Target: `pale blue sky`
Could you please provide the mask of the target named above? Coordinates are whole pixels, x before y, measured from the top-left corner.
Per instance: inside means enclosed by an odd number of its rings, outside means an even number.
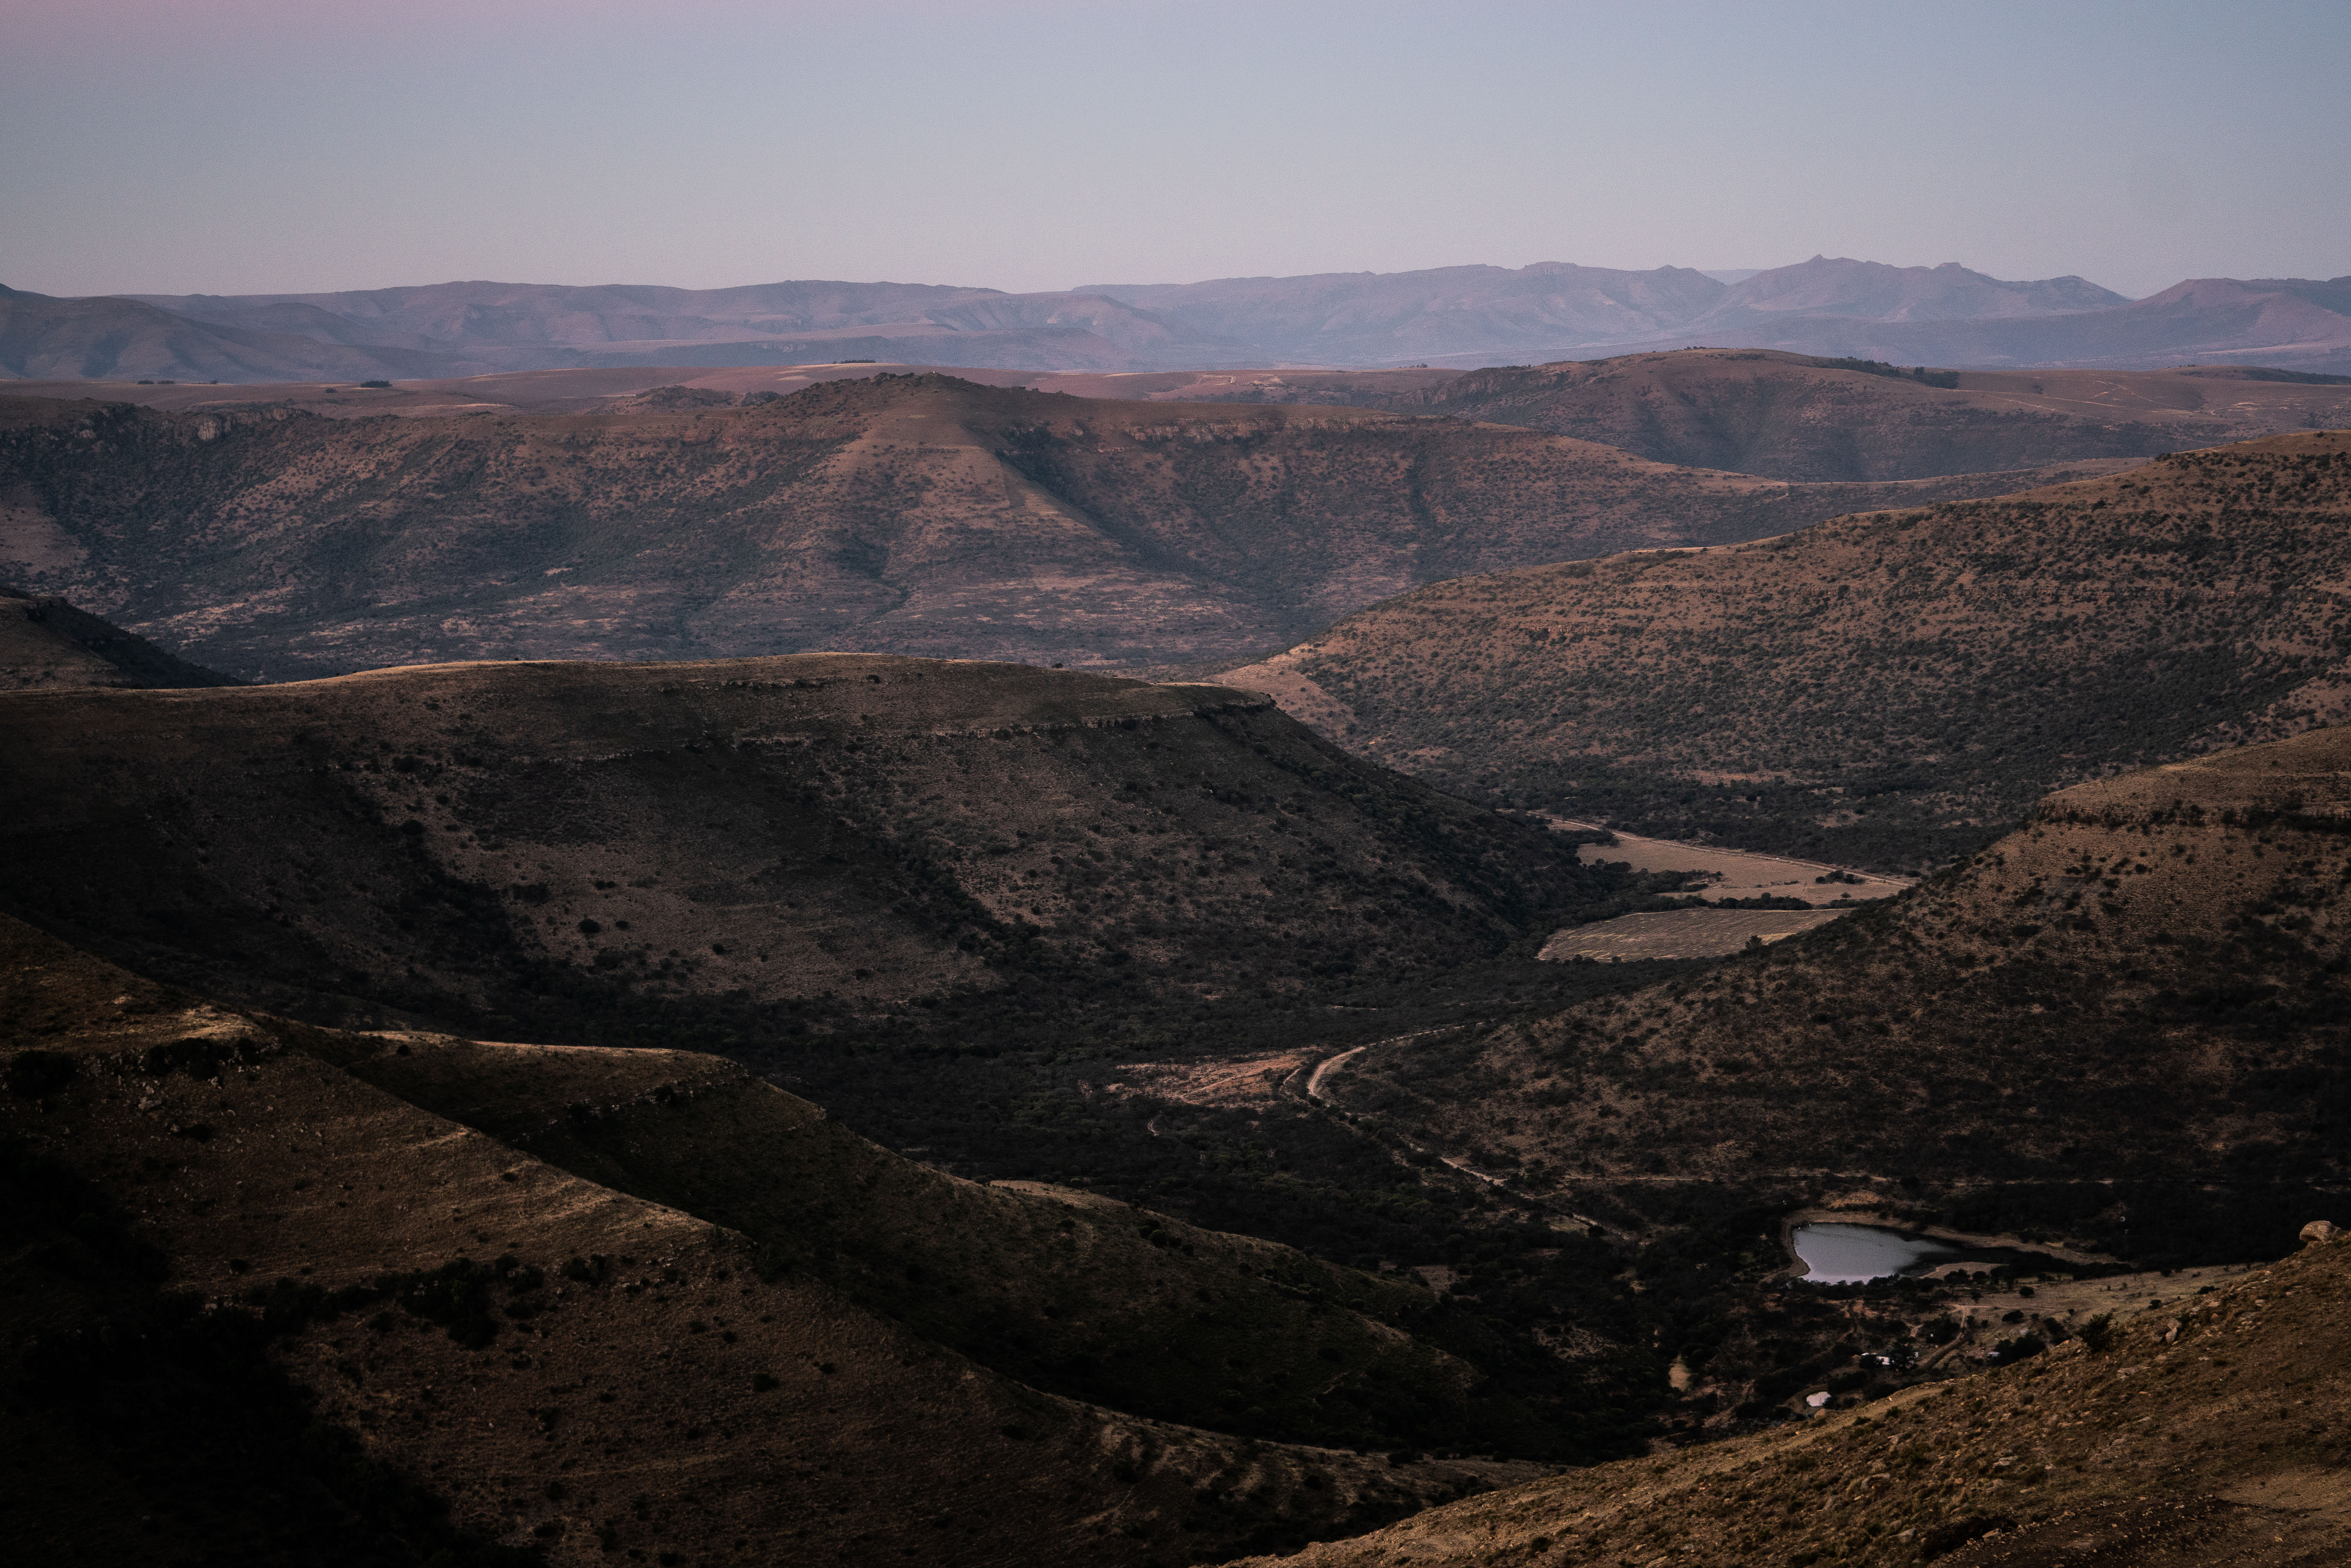
[[[2351,274],[2351,4],[1622,5],[1223,3],[546,3],[542,0],[0,0],[0,283],[49,293],[287,291],[481,278],[705,287],[812,277],[954,283],[1020,290],[1228,276],[1562,260],[1619,267],[1777,266],[1821,252],[1915,265],[1954,260],[2009,278],[2076,273],[2135,297],[2188,277]]]

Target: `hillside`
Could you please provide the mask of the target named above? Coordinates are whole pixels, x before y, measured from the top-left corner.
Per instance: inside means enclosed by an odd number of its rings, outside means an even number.
[[[2343,897],[2351,865],[2343,823],[2351,798],[2351,728],[2336,727],[2074,787],[2049,797],[2022,828],[1907,894],[1660,988],[1435,1045],[1374,1049],[1327,1078],[1322,1092],[1573,1204],[1663,1214],[1692,1190],[1729,1194],[1770,1213],[1860,1197],[1907,1219],[2109,1253],[2152,1267],[2275,1256],[2291,1246],[2294,1227],[2351,1191],[2341,1130],[2351,1111],[2351,989]]]
[[[827,1237],[864,1232],[916,1243],[896,1205],[944,1201],[961,1224],[951,1250],[924,1253],[948,1291],[967,1281],[1030,1322],[1082,1303],[1095,1343],[1111,1356],[1195,1355],[1210,1344],[1341,1406],[1370,1374],[1405,1392],[1443,1360],[1342,1303],[1411,1292],[1262,1247],[1150,1224],[1152,1216],[968,1188],[831,1135],[829,1150],[862,1168],[831,1189],[834,1228],[795,1229],[790,1194],[757,1233],[588,1177],[366,1081],[484,1101],[567,1125],[588,1145],[625,1121],[630,1151],[714,1161],[739,1207],[786,1177],[744,1134],[827,1139],[820,1113],[760,1086],[776,1111],[756,1127],[697,1114],[723,1063],[591,1050],[526,1052],[297,1029],[152,986],[0,918],[0,1038],[8,1045],[0,1141],[9,1267],[0,1296],[10,1387],[0,1415],[15,1465],[10,1529],[26,1552],[81,1560],[314,1563],[321,1539],[360,1564],[712,1560],[747,1552],[829,1563],[1145,1563],[1179,1541],[1186,1555],[1288,1548],[1512,1476],[1510,1466],[1411,1465],[1201,1431],[1039,1393],[945,1348],[827,1282]],[[1188,1332],[1155,1342],[1134,1310],[1181,1295]],[[1059,1267],[1008,1290],[993,1260],[1049,1253]]]
[[[1342,614],[1426,580],[1634,547],[1753,538],[1850,510],[2014,489],[2020,476],[1978,476],[1904,485],[1806,486],[1655,465],[1614,450],[1536,432],[1371,411],[1096,402],[924,374],[820,383],[752,407],[652,407],[599,415],[320,420],[285,408],[173,414],[110,404],[0,397],[0,493],[11,496],[5,554],[28,562],[21,579],[233,674],[278,680],[381,665],[488,657],[663,659],[838,649],[1079,664],[1229,658],[1291,642]]]
[[[2102,1351],[2080,1341],[1978,1379],[1906,1393],[1861,1413],[1834,1416],[1764,1436],[1563,1474],[1431,1511],[1372,1534],[1250,1563],[1332,1568],[1409,1562],[1428,1568],[1522,1562],[1571,1564],[1671,1560],[1708,1568],[1758,1563],[1944,1563],[1949,1568],[2051,1568],[2080,1563],[2126,1568],[2222,1563],[2255,1568],[2338,1563],[2351,1531],[2346,1426],[2351,1408],[2351,1246],[2321,1243],[2233,1284],[2129,1324]]]
[[[0,838],[11,866],[6,907],[153,973],[322,1019],[407,1013],[540,1039],[726,1040],[730,1049],[841,1058],[870,1031],[888,1054],[1003,1047],[997,1031],[1124,1050],[1200,1027],[1220,1008],[1273,1016],[1337,977],[1401,979],[1535,943],[1561,920],[1623,900],[1637,880],[1577,860],[1576,844],[1349,758],[1249,694],[1001,665],[812,654],[707,665],[478,664],[390,671],[318,683],[182,693],[99,691],[0,694],[10,746],[0,760]]]
[[[1991,841],[2050,788],[2344,718],[2346,515],[2351,515],[2351,434],[2281,436],[2163,459],[2128,473],[1990,500],[1845,517],[1769,541],[1702,552],[1639,553],[1440,583],[1358,613],[1277,659],[1220,677],[1277,693],[1286,706],[1356,751],[1462,792],[1664,837],[1697,837],[1886,870],[1935,866]]]
[[[0,585],[0,690],[58,687],[174,687],[232,685],[235,680],[177,659],[54,596],[29,596]]]
[[[1363,398],[1366,404],[1527,426],[1623,448],[1656,461],[1813,482],[1904,479],[2158,454],[2305,429],[2351,425],[2351,379],[2264,377],[2233,367],[2131,371],[1938,371],[1759,350],[1689,350],[1589,361],[1474,371],[1418,390]]]

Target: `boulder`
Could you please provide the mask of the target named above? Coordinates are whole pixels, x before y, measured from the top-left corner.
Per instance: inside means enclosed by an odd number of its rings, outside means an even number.
[[[2304,1246],[2314,1245],[2337,1239],[2346,1234],[2343,1228],[2329,1221],[2321,1219],[2309,1222],[2300,1230],[2300,1239]]]

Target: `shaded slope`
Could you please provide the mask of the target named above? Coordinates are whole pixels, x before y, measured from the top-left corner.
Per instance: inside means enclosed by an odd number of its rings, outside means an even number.
[[[177,687],[233,685],[238,682],[179,659],[56,597],[28,595],[0,586],[0,689],[93,686],[129,687]]]
[[[2253,380],[2233,368],[2163,371],[1933,371],[1759,350],[1691,350],[1600,361],[1474,371],[1424,390],[1375,400],[1373,404],[1523,425],[1621,447],[1656,461],[1728,469],[1796,481],[1847,481],[1913,478],[2105,458],[2139,457],[2293,430],[2351,423],[2351,387]]]
[[[26,693],[0,696],[12,744],[0,768],[10,907],[168,972],[324,1016],[394,1004],[497,1030],[660,1030],[723,1006],[727,1028],[822,1035],[871,1013],[905,1040],[957,1041],[971,1026],[963,1010],[1093,1020],[1104,1040],[1134,1040],[1137,998],[1301,993],[1318,974],[1403,972],[1486,955],[1622,891],[1628,878],[1576,862],[1574,845],[1349,758],[1248,694],[1034,669],[850,654],[695,665],[475,665],[392,671],[322,683],[190,693]]]
[[[1671,838],[1707,833],[1734,843],[1889,869],[1936,863],[1983,844],[2053,786],[2344,717],[2346,517],[2351,515],[2351,435],[2283,436],[2166,459],[2126,474],[1989,501],[1848,517],[1776,539],[1708,553],[1631,555],[1437,584],[1349,618],[1265,670],[1231,671],[1236,685],[1287,684],[1286,701],[1357,750],[1462,790]]]
[[[1985,494],[2020,482],[1980,476],[1915,485],[1806,486],[1658,465],[1605,447],[1520,430],[1370,411],[1102,402],[926,375],[820,384],[757,407],[591,416],[323,421],[285,411],[165,414],[112,405],[0,399],[0,484],[26,497],[29,521],[82,554],[26,580],[237,674],[283,678],[389,664],[487,656],[668,658],[830,648],[1084,663],[1226,657],[1280,644],[1363,604],[1432,579],[1624,548],[1752,538],[1857,508]]]
[[[1914,1219],[2092,1248],[2158,1266],[2272,1256],[2287,1248],[2306,1207],[2346,1188],[2343,1125],[2351,1113],[2351,730],[2337,727],[2053,794],[2023,829],[1910,893],[1674,984],[1433,1051],[1374,1051],[1334,1080],[1341,1099],[1508,1167],[1540,1168],[1540,1184],[1646,1209],[1695,1184],[1783,1210],[1859,1190]]]
[[[497,1542],[564,1565],[608,1555],[761,1553],[830,1562],[1141,1563],[1178,1532],[1202,1548],[1296,1540],[1479,1483],[1463,1469],[1400,1473],[1351,1455],[1246,1444],[1040,1396],[925,1343],[797,1270],[778,1270],[747,1237],[689,1213],[597,1186],[357,1081],[313,1051],[366,1054],[376,1041],[325,1040],[162,991],[1,921],[8,971],[0,1010],[14,1042],[5,1099],[13,1254],[5,1293],[13,1452],[52,1484],[20,1495],[11,1525],[32,1547],[140,1556],[240,1547],[251,1561],[314,1561],[318,1537],[289,1540],[278,1511],[293,1503],[344,1535],[360,1562],[410,1562]],[[182,1447],[159,1451],[147,1421]]]
[[[2097,1352],[2077,1341],[2022,1364],[1771,1435],[1572,1473],[1432,1511],[1369,1536],[1311,1548],[1281,1563],[1458,1565],[1528,1562],[1569,1564],[1671,1559],[1710,1567],[1761,1562],[1941,1563],[1951,1568],[2045,1568],[2091,1562],[2107,1568],[2179,1568],[2218,1563],[2268,1568],[2339,1562],[2351,1531],[2346,1427],[2351,1401],[2351,1246],[2323,1243],[2168,1314],[2147,1313]]]

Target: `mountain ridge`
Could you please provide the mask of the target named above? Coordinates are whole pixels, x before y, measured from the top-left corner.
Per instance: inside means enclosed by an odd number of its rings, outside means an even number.
[[[1657,465],[1609,447],[1527,430],[1372,410],[1095,401],[926,374],[821,382],[752,405],[721,394],[639,400],[588,414],[320,419],[284,406],[168,413],[116,404],[0,397],[0,494],[24,498],[0,514],[0,568],[238,676],[285,679],[392,664],[488,657],[671,658],[841,649],[1092,665],[1255,654],[1417,581],[1615,549],[1757,538],[1844,511],[2016,487],[2016,476],[1814,486]]]
[[[2351,368],[2351,313],[2342,279],[2189,280],[2136,302],[2077,277],[2001,281],[1954,263],[1911,267],[1819,256],[1725,283],[1697,270],[1667,267],[1643,272],[1545,262],[1520,268],[1469,266],[1395,274],[1327,274],[1019,293],[953,286],[806,280],[698,291],[651,285],[574,287],[475,281],[355,291],[61,299],[11,291],[0,297],[0,374],[27,379],[72,373],[284,382],[308,374],[441,376],[567,366],[763,364],[814,361],[829,343],[841,356],[1015,369],[1137,371],[1272,364],[1494,364],[1565,358],[1573,350],[1647,351],[1692,342],[1969,367],[2076,363],[2133,368],[2245,355],[2308,369]]]

